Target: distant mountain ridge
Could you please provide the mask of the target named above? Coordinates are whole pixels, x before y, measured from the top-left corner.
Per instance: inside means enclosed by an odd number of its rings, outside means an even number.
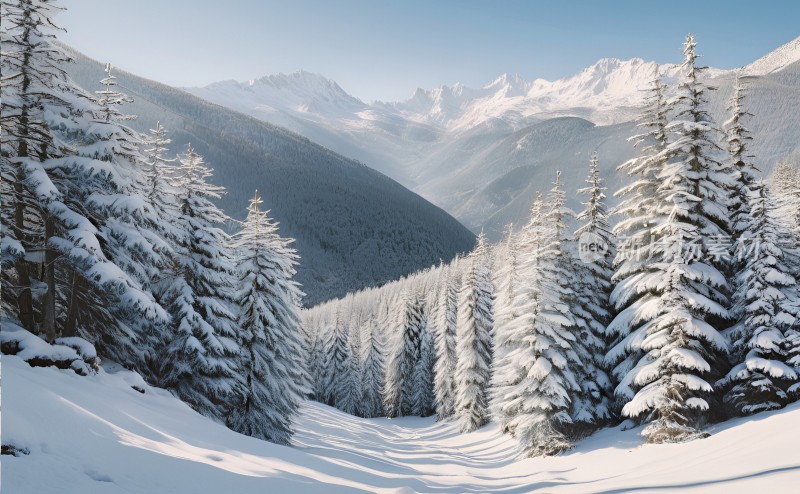
[[[227,82],[186,90],[200,97],[272,123],[280,124],[344,155],[352,157],[392,177],[448,211],[475,232],[483,228],[494,239],[502,232],[501,221],[521,222],[536,190],[547,190],[556,169],[562,170],[568,191],[581,186],[588,155],[597,150],[610,187],[620,183],[613,169],[635,152],[627,139],[635,131],[632,122],[638,117],[643,100],[657,70],[667,82],[675,82],[680,66],[650,62],[637,58],[626,60],[604,58],[574,75],[553,82],[540,79],[528,81],[518,75],[504,74],[479,89],[458,84],[418,90],[406,101],[363,103],[323,76],[304,72],[269,77],[245,83]],[[751,92],[746,104],[755,116],[747,122],[756,135],[752,150],[767,175],[777,161],[800,151],[800,36],[739,70]],[[709,69],[708,75],[719,89],[711,97],[711,111],[720,124],[726,120],[725,105],[736,70]],[[589,126],[566,120],[542,128],[542,122],[563,117],[583,119]]]

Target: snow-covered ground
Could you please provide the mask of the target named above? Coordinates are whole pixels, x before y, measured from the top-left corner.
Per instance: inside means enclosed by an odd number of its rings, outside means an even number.
[[[452,424],[437,423],[431,418],[359,419],[314,402],[303,406],[294,448],[282,447],[240,435],[197,414],[167,392],[146,386],[136,374],[108,365],[99,375],[84,377],[56,368],[31,368],[16,356],[2,357],[2,443],[30,451],[26,456],[2,456],[2,493],[168,493],[411,492],[661,492],[673,490],[709,492],[793,492],[800,483],[800,403],[774,413],[733,421],[714,427],[710,438],[681,445],[643,446],[636,430],[607,429],[580,443],[572,452],[556,458],[514,460],[514,443],[490,425],[472,434],[458,434]],[[132,389],[132,384],[145,390],[144,394]]]

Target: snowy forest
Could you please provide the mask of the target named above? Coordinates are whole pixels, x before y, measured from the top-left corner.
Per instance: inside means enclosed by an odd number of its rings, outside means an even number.
[[[307,383],[299,321],[302,292],[293,278],[298,260],[289,240],[282,238],[255,190],[246,218],[231,236],[224,229],[232,220],[213,203],[226,191],[210,182],[213,169],[190,147],[176,158],[165,155],[169,132],[154,121],[149,135],[138,134],[125,124],[136,117],[125,113],[125,104],[133,100],[119,90],[110,63],[94,90],[78,87],[63,71],[69,60],[54,39],[52,17],[58,9],[46,1],[2,2],[2,226],[2,349],[5,354],[19,354],[34,365],[54,365],[87,374],[96,370],[98,355],[140,372],[147,381],[170,390],[201,413],[223,421],[234,430],[278,443],[287,444],[292,434],[291,419],[306,392]]]
[[[303,403],[315,401],[360,418],[434,417],[468,434],[492,423],[514,440],[516,458],[558,456],[601,429],[612,426],[639,427],[646,443],[677,443],[708,437],[707,427],[735,418],[783,408],[800,399],[800,162],[789,156],[768,175],[760,167],[747,121],[759,110],[748,105],[748,77],[737,77],[724,122],[715,121],[707,107],[714,88],[700,62],[694,35],[685,37],[678,81],[667,83],[656,70],[631,142],[637,157],[614,165],[624,187],[608,191],[599,152],[585,156],[585,186],[566,191],[557,162],[552,164],[552,183],[537,195],[526,223],[507,226],[503,240],[493,244],[481,231],[472,250],[407,276],[308,307],[296,275],[303,260],[264,204],[263,191],[247,190],[246,218],[236,221],[218,206],[226,188],[216,184],[213,166],[190,144],[178,154],[170,153],[170,130],[153,120],[146,134],[132,128],[131,102],[110,62],[94,87],[81,87],[67,73],[71,55],[58,41],[57,6],[46,0],[2,0],[2,139],[0,150],[2,308],[0,341],[3,355],[16,355],[32,366],[70,370],[88,380],[109,360],[139,374],[147,385],[167,390],[195,411],[238,433],[290,447]]]
[[[705,109],[711,86],[707,85],[691,34],[684,42],[680,82],[671,88],[656,74],[639,122],[640,133],[630,138],[639,156],[616,167],[628,183],[614,194],[622,201],[610,211],[596,154],[587,159],[586,187],[576,191],[585,208],[576,213],[565,207],[565,191],[556,172],[551,189],[535,199],[527,224],[517,229],[509,225],[505,239],[499,245],[488,246],[483,234],[469,255],[377,289],[369,289],[304,312],[314,399],[365,417],[437,414],[438,420],[455,420],[465,433],[493,421],[518,441],[520,452],[527,456],[558,454],[597,429],[625,420],[648,425],[642,432],[648,443],[680,442],[704,436],[703,427],[733,417],[781,408],[800,397],[800,169],[787,161],[777,167],[770,181],[759,170],[757,158],[750,155],[746,80],[737,80],[725,123],[715,122]]]

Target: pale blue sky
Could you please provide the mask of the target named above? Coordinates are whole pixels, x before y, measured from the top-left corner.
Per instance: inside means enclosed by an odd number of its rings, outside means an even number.
[[[305,69],[334,79],[348,92],[366,101],[407,99],[416,87],[428,88],[458,82],[479,87],[504,72],[518,73],[527,79],[540,77],[551,80],[570,75],[602,57],[642,58],[662,63],[679,61],[682,38],[690,31],[695,33],[706,64],[721,68],[734,68],[745,64],[800,35],[800,0],[682,0],[554,1],[296,0],[62,0],[60,4],[68,9],[55,20],[69,31],[60,38],[88,55],[149,78],[177,86],[195,86],[226,79],[246,80],[273,73]]]

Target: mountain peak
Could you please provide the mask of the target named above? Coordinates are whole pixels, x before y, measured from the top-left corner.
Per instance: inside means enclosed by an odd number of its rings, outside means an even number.
[[[511,74],[503,73],[483,88],[500,92],[505,96],[520,96],[525,94],[529,86],[528,82],[521,76],[517,73]]]
[[[800,60],[800,36],[783,45],[743,68],[744,75],[765,75],[770,73],[779,71],[791,64]]]

